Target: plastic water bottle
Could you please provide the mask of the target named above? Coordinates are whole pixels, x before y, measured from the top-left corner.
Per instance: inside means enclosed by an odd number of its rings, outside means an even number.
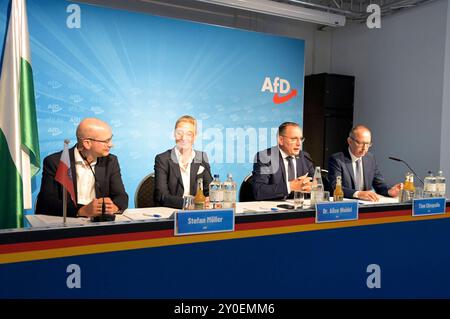
[[[436,193],[436,179],[431,171],[428,172],[429,175],[425,177],[424,182],[424,197],[435,197]]]
[[[223,192],[221,183],[219,179],[219,175],[215,173],[213,181],[211,182],[209,186],[209,190],[210,204],[212,209],[217,209],[222,208],[223,202]]]
[[[438,174],[436,177],[436,196],[441,197],[445,197],[446,191],[446,179],[443,175],[443,173],[441,169],[439,172],[438,170]]]
[[[321,170],[319,166],[316,166],[314,176],[312,181],[311,198],[311,205],[315,205],[318,200],[320,201],[323,197],[324,189],[324,187],[321,175]]]
[[[231,173],[227,174],[227,179],[222,185],[224,193],[223,208],[235,208],[236,206],[236,184],[233,180],[232,175]]]

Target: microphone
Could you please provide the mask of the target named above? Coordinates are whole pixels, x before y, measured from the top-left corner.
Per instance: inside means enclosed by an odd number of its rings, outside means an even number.
[[[81,151],[79,153],[83,159],[88,165],[92,173],[94,178],[95,184],[99,190],[102,196],[102,211],[101,215],[99,215],[91,217],[91,221],[93,222],[97,222],[114,221],[116,217],[115,214],[106,214],[106,210],[103,191],[97,179],[94,171],[92,168],[91,164],[84,155]]]
[[[394,157],[389,156],[388,158],[392,160],[404,163],[412,172],[422,184],[423,186],[424,184],[423,180],[418,176],[418,175],[404,160]]]
[[[312,159],[309,155],[308,153],[304,152],[302,152],[303,157],[307,159],[311,164],[312,165],[312,169],[314,169],[315,165],[314,161]]]

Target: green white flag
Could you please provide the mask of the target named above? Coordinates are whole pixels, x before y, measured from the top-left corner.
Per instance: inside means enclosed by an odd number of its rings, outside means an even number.
[[[40,160],[33,81],[25,0],[12,0],[10,17],[4,49],[0,82],[0,228],[23,227],[23,209],[31,209],[31,177],[38,172],[40,165]]]

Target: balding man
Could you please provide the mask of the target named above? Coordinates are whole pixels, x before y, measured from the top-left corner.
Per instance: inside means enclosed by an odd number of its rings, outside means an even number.
[[[101,214],[103,201],[105,205],[105,213],[112,214],[120,212],[128,208],[128,197],[123,184],[119,164],[116,156],[110,154],[110,150],[113,146],[112,139],[113,135],[110,126],[101,120],[94,118],[86,118],[80,122],[77,128],[77,144],[69,150],[70,163],[74,186],[76,206],[68,195],[67,217],[93,217]],[[63,211],[62,197],[63,191],[61,184],[54,180],[62,151],[50,155],[44,159],[42,181],[35,214],[62,215]]]
[[[371,201],[379,201],[379,194],[384,196],[397,197],[401,189],[401,184],[397,184],[391,187],[386,184],[382,175],[378,168],[374,155],[368,151],[372,145],[371,132],[365,125],[358,125],[351,129],[348,139],[347,137],[348,148],[342,152],[336,153],[329,158],[328,167],[329,172],[328,174],[330,185],[333,191],[335,185],[337,176],[342,176],[342,186],[345,198],[356,198]]]
[[[298,124],[293,122],[284,122],[279,126],[277,135],[278,145],[265,150],[261,151],[256,154],[252,173],[253,177],[252,184],[254,199],[258,201],[267,200],[278,200],[292,197],[294,191],[310,192],[311,188],[311,179],[314,173],[314,167],[310,158],[309,154],[302,150],[303,143],[304,139],[302,130]]]

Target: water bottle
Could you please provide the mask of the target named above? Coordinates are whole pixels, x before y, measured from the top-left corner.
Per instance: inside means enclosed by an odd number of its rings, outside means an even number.
[[[324,187],[321,175],[321,170],[319,166],[316,166],[314,176],[312,181],[311,198],[311,205],[315,205],[318,200],[320,201],[323,197]]]
[[[222,208],[223,202],[223,192],[221,183],[218,174],[215,174],[214,177],[213,181],[210,183],[209,188],[210,207],[213,209],[217,209]]]
[[[227,176],[227,180],[222,184],[224,194],[223,207],[224,208],[235,208],[236,206],[236,183],[233,181],[232,174],[229,173]]]
[[[436,193],[436,179],[431,171],[428,172],[429,175],[425,177],[424,182],[424,197],[434,197]]]
[[[438,174],[436,177],[436,196],[441,197],[445,197],[446,191],[446,179],[443,175],[443,173],[441,169],[439,172],[438,170]]]

